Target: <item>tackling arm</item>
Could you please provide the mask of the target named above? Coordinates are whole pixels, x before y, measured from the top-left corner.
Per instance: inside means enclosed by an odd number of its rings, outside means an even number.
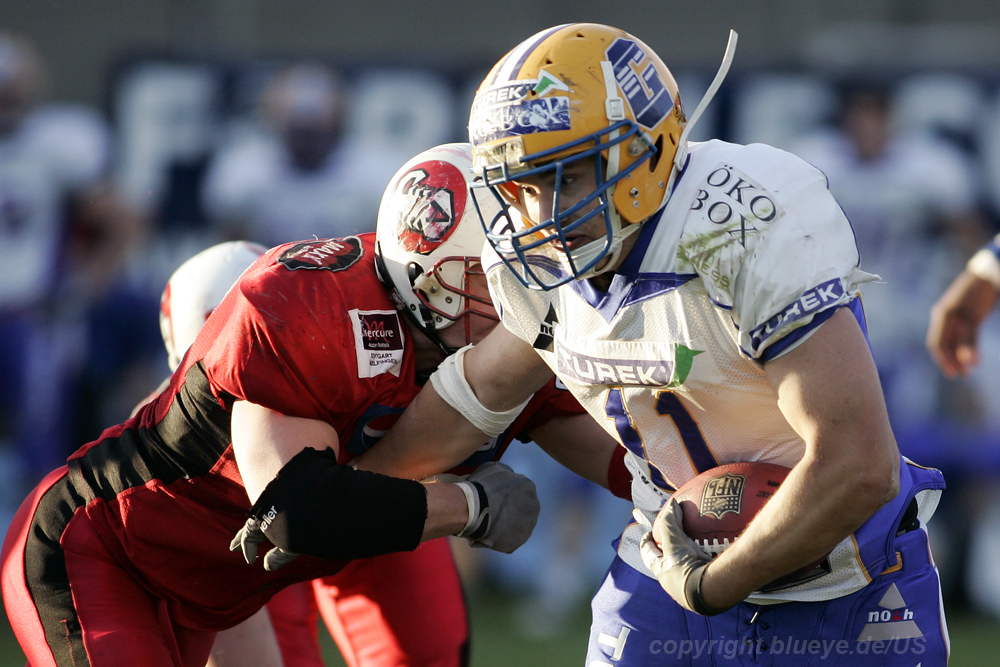
[[[609,471],[621,469],[620,476],[627,477],[627,471],[622,463],[614,459],[621,459],[625,450],[605,430],[601,428],[589,414],[574,415],[554,418],[531,432],[531,438],[555,460],[573,472],[603,487],[616,491],[614,480],[609,480]],[[623,497],[631,497],[624,493],[615,493]]]
[[[338,435],[331,425],[318,420],[291,417],[243,400],[233,405],[233,449],[252,505],[249,518],[232,543],[231,549],[242,548],[249,563],[256,560],[256,544],[268,539],[277,546],[265,558],[266,569],[278,569],[300,553],[331,559],[350,559],[415,548],[420,542],[451,534],[466,537],[475,544],[507,552],[513,551],[529,536],[537,518],[538,504],[533,482],[500,464],[485,465],[460,483],[432,482],[421,483],[360,470],[337,463]]]
[[[356,460],[356,468],[411,479],[421,479],[448,470],[466,459],[489,438],[440,395],[430,381],[416,397],[399,420],[375,446]],[[471,395],[455,387],[449,387],[464,396],[473,409],[505,411],[522,404],[551,378],[552,372],[530,346],[499,325],[489,336],[466,353],[464,360],[464,371]]]
[[[329,424],[320,420],[292,417],[246,401],[238,401],[233,406],[232,429],[234,454],[251,503],[256,503],[265,489],[291,459],[308,447],[321,451],[329,448],[335,455],[339,448],[339,440],[335,429]],[[460,531],[468,519],[468,509],[465,494],[453,484],[424,485],[427,493],[427,509],[421,541],[454,534]]]
[[[806,452],[772,499],[749,525],[740,539],[707,567],[700,586],[705,604],[724,610],[775,579],[821,557],[862,524],[898,492],[898,451],[888,420],[878,376],[864,336],[850,310],[842,307],[802,345],[765,365],[780,408],[789,423],[806,442]]]

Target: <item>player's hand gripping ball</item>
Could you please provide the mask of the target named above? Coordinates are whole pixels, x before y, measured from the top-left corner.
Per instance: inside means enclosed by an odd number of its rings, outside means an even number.
[[[740,536],[750,522],[778,490],[790,471],[786,466],[761,462],[737,462],[720,466],[704,472],[680,487],[672,496],[679,504],[683,514],[683,530],[702,549],[714,559]],[[761,591],[770,591],[804,582],[830,571],[825,557],[763,586]]]
[[[679,503],[683,514],[683,529],[703,550],[714,558],[732,544],[778,489],[791,469],[770,463],[738,462],[723,465],[704,472],[681,486],[673,495],[673,499]]]
[[[640,544],[640,553],[644,562],[667,593],[685,608],[703,615],[713,615],[726,610],[711,607],[704,601],[701,591],[701,581],[710,561],[736,540],[752,519],[780,486],[788,472],[787,468],[771,464],[749,463],[735,463],[718,467],[701,474],[680,487],[658,513],[651,531],[644,536]]]

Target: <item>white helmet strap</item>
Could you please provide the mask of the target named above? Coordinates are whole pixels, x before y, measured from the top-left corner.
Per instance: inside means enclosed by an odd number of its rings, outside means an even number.
[[[641,229],[641,225],[635,224],[628,225],[623,228],[620,223],[619,218],[611,239],[610,248],[607,247],[607,238],[596,239],[573,253],[574,261],[580,264],[585,264],[592,260],[602,252],[607,252],[608,257],[606,261],[589,270],[579,274],[578,279],[587,279],[604,273],[615,267],[622,250],[622,245],[624,240]]]
[[[671,181],[678,170],[682,169],[687,156],[687,139],[693,128],[717,92],[723,81],[728,73],[734,57],[738,38],[738,34],[731,29],[723,60],[717,73],[703,97],[688,120],[678,140],[678,146],[674,159],[674,172],[671,176]],[[669,193],[670,186],[666,189]]]
[[[619,96],[617,83],[611,61],[603,60],[601,66],[604,77],[606,96],[605,102],[607,119],[610,125],[625,119],[624,100]],[[623,148],[619,146],[608,151],[608,157],[605,180],[609,181],[617,175],[620,167],[620,152]],[[619,130],[614,130],[609,136],[609,141],[612,141],[618,137]]]
[[[604,60],[600,62],[603,74],[606,92],[606,98],[605,102],[607,118],[611,124],[625,119],[625,114],[624,101],[618,94],[618,87],[612,64],[609,60]]]

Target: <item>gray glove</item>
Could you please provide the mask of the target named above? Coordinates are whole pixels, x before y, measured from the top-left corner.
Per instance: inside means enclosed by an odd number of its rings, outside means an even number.
[[[258,520],[249,518],[230,543],[230,551],[241,550],[247,563],[252,564],[256,562],[258,553],[258,544],[267,540]],[[296,559],[298,555],[275,546],[264,555],[264,568],[268,571],[275,571]]]
[[[466,526],[457,536],[467,538],[473,547],[485,547],[505,553],[512,553],[529,538],[537,521],[540,508],[534,483],[526,476],[516,473],[507,465],[496,462],[489,462],[481,465],[463,481],[457,483],[463,490],[469,503],[469,521]]]
[[[660,510],[653,524],[652,531],[645,534],[640,543],[640,554],[644,563],[654,575],[667,593],[684,608],[702,615],[711,616],[727,611],[708,606],[701,596],[701,580],[711,559],[683,530],[682,510],[679,504],[671,498]]]

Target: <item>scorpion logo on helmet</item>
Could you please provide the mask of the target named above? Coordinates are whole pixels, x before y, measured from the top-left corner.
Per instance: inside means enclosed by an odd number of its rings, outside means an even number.
[[[430,161],[418,165],[409,171],[399,180],[395,196],[400,199],[396,208],[398,214],[397,229],[401,245],[406,251],[428,254],[447,240],[457,226],[457,213],[465,210],[467,187],[465,176],[453,165],[442,161]]]

